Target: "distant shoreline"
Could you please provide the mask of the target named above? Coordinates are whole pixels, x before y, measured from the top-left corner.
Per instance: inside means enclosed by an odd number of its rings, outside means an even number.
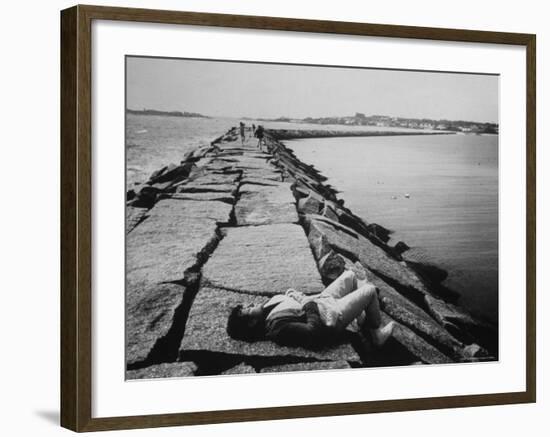
[[[258,119],[265,122],[271,121],[278,122],[301,123],[324,125],[363,126],[374,126],[392,128],[399,128],[420,129],[457,132],[470,133],[480,133],[498,134],[499,128],[498,123],[484,122],[478,122],[462,120],[455,120],[419,118],[411,118],[395,117],[384,115],[366,115],[362,113],[357,113],[352,116],[320,117],[316,118],[308,117],[300,119],[294,119],[286,117],[281,117],[273,119]]]
[[[168,116],[172,117],[193,118],[211,118],[207,116],[199,113],[188,112],[174,111],[163,111],[151,109],[136,110],[130,109],[126,109],[126,114],[141,115],[145,115]]]
[[[383,136],[407,136],[430,135],[456,135],[456,132],[448,132],[444,131],[440,132],[404,131],[349,131],[342,130],[340,131],[332,130],[297,129],[267,129],[273,137],[279,140],[301,139],[318,138],[349,137],[360,137]]]

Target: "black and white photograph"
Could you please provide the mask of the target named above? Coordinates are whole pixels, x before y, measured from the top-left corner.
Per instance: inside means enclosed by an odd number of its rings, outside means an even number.
[[[79,4],[65,0],[5,2],[3,27],[3,176],[5,191],[2,244],[3,335],[2,436],[62,437],[74,433],[112,432],[112,436],[184,437],[352,437],[346,434],[415,437],[545,437],[550,408],[550,379],[540,375],[550,361],[548,309],[550,228],[549,175],[549,119],[550,33],[545,2],[466,1],[455,7],[433,0],[377,2],[301,2],[294,0],[112,0]]]
[[[358,368],[435,365],[478,365],[499,360],[499,75],[475,72],[403,70],[364,67],[267,63],[234,60],[125,56],[125,151],[126,211],[125,368],[126,380],[306,371],[351,371]]]

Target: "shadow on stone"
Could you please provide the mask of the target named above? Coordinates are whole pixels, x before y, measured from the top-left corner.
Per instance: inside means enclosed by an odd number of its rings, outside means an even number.
[[[245,355],[206,351],[194,350],[196,351],[181,351],[179,358],[180,361],[192,361],[199,366],[194,376],[208,376],[219,375],[224,373],[238,365],[252,367],[257,373],[262,369],[280,366],[307,364],[314,367],[317,362],[321,368],[324,363],[331,363],[331,360],[320,360],[311,358],[290,356],[261,356]],[[354,367],[361,367],[360,363],[356,362],[352,362]]]

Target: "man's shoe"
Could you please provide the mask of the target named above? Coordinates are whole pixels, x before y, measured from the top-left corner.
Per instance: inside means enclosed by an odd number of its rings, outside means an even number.
[[[382,347],[391,336],[393,332],[395,326],[395,322],[392,321],[383,327],[375,329],[371,329],[371,333],[373,344],[377,347]]]

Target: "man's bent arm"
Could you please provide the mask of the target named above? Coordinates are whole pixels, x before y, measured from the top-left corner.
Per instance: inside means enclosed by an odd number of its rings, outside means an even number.
[[[324,332],[324,325],[319,314],[318,308],[315,302],[308,302],[303,307],[306,317],[306,322],[294,321],[287,321],[281,320],[268,335],[269,338],[278,344],[288,346],[299,346],[313,348],[317,348],[322,346],[325,339],[323,334]]]

